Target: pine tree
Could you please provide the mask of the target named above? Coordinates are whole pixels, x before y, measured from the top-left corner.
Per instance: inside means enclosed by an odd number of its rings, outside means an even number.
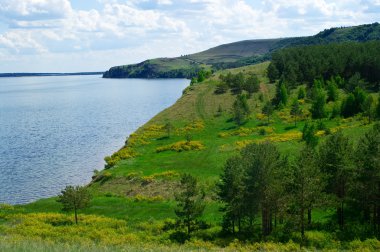
[[[272,103],[269,100],[264,106],[262,110],[262,113],[266,115],[268,120],[268,125],[270,122],[270,116],[273,114],[274,110]]]
[[[355,154],[357,168],[354,189],[352,191],[355,201],[363,213],[364,219],[367,223],[371,223],[376,234],[380,234],[380,124],[376,123],[370,131],[365,134],[359,141]],[[372,218],[370,217],[372,212]]]
[[[58,197],[57,201],[63,204],[63,211],[74,211],[75,221],[76,225],[78,223],[78,219],[77,214],[78,210],[88,207],[89,203],[91,199],[91,196],[86,187],[80,186],[66,186],[66,188],[65,189],[61,191],[61,193]]]
[[[338,88],[334,80],[333,79],[330,81],[328,81],[327,90],[327,101],[337,101],[339,97],[339,93]]]
[[[316,119],[321,119],[326,117],[327,116],[326,107],[326,96],[324,92],[321,88],[318,88],[312,103],[311,112],[313,118]]]
[[[241,158],[236,156],[228,159],[224,167],[223,172],[220,177],[220,181],[217,185],[218,189],[218,196],[220,200],[224,203],[224,207],[221,209],[224,213],[224,223],[223,228],[226,232],[230,230],[235,234],[235,228],[237,224],[239,232],[242,230],[241,223],[244,216],[244,192],[245,188],[244,181],[244,177],[245,173]]]
[[[248,104],[247,99],[245,95],[238,95],[233,105],[233,118],[237,125],[239,126],[245,122],[248,118],[250,113],[250,109]]]
[[[330,136],[319,148],[319,164],[321,171],[328,175],[327,186],[327,191],[332,194],[335,195],[337,203],[337,211],[338,223],[341,229],[343,229],[345,223],[344,208],[347,198],[347,194],[353,175],[352,171],[353,165],[352,160],[353,148],[348,138],[344,136],[342,132],[340,131]]]
[[[244,86],[244,90],[248,92],[249,97],[251,97],[252,94],[258,92],[260,89],[260,82],[257,76],[258,75],[252,74],[245,80]]]
[[[190,236],[191,232],[195,230],[197,226],[199,218],[202,216],[205,207],[204,200],[205,195],[203,191],[199,188],[198,183],[196,178],[188,174],[184,174],[181,178],[180,185],[180,192],[175,194],[175,199],[177,202],[177,206],[175,210],[175,214],[177,215],[179,222],[179,226],[185,226],[188,236]]]
[[[298,90],[298,96],[297,94],[298,99],[304,99],[306,96],[306,91],[304,87],[302,85]]]
[[[250,220],[253,220],[253,216],[261,212],[262,224],[262,233],[265,237],[270,234],[272,230],[272,216],[276,211],[280,193],[283,191],[280,187],[279,178],[279,168],[285,166],[278,150],[276,146],[271,143],[268,142],[260,144],[252,144],[248,145],[240,152],[243,159],[243,164],[246,170],[247,176],[245,182],[246,189],[245,204],[246,208],[249,213]]]
[[[313,208],[320,206],[326,197],[323,191],[326,185],[325,179],[318,166],[314,149],[307,147],[302,150],[297,162],[290,170],[290,177],[286,179],[287,183],[286,189],[287,187],[288,202],[292,207],[294,215],[297,216],[297,222],[300,231],[303,245],[305,238],[305,217],[306,213],[310,213]]]
[[[302,133],[302,140],[306,142],[306,145],[313,148],[317,146],[318,142],[318,138],[316,135],[317,127],[312,123],[308,122],[304,125]]]
[[[291,109],[290,113],[293,117],[294,115],[295,127],[297,127],[297,117],[301,115],[302,113],[302,109],[300,107],[299,101],[296,99],[294,99],[292,105],[291,104]]]

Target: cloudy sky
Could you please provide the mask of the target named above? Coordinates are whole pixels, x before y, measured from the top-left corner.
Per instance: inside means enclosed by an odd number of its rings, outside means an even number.
[[[349,26],[380,21],[380,0],[270,0],[266,1],[254,0],[87,0],[0,0],[0,72],[61,72],[84,71],[103,71],[112,66],[139,62],[148,58],[167,56],[175,56],[197,52],[220,44],[249,39],[271,38],[312,35],[326,28],[341,26]]]

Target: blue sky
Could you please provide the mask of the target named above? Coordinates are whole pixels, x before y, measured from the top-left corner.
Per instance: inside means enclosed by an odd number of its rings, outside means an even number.
[[[324,29],[332,27],[357,25],[367,23],[380,22],[380,0],[341,0],[337,1],[319,0],[270,0],[266,1],[246,0],[120,0],[0,0],[0,72],[61,72],[84,71],[103,71],[112,66],[139,62],[145,59],[166,56],[170,57],[197,52],[220,44],[249,39],[254,39],[312,35]]]

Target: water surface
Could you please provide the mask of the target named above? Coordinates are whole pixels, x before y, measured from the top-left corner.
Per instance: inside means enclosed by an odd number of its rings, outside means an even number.
[[[102,169],[104,165],[103,157],[113,153],[123,145],[126,137],[160,111],[174,103],[180,96],[183,89],[188,85],[189,81],[180,79],[168,80],[116,79],[103,79],[99,76],[64,76],[62,77],[42,77],[0,78],[0,203],[18,204],[56,195],[68,184],[84,184],[90,181],[94,169]]]

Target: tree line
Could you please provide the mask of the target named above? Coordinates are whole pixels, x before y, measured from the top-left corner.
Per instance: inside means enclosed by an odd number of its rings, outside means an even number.
[[[374,90],[379,90],[380,76],[380,56],[378,52],[380,51],[380,41],[369,41],[371,42],[360,43],[350,42],[346,43],[322,45],[310,46],[304,46],[284,49],[277,51],[272,54],[272,60],[268,68],[268,76],[271,82],[278,80],[282,80],[290,87],[294,87],[300,84],[305,83],[312,87],[315,79],[323,79],[327,80],[335,76],[339,76],[344,79],[348,80],[355,75],[358,75],[367,82],[367,87]]]

